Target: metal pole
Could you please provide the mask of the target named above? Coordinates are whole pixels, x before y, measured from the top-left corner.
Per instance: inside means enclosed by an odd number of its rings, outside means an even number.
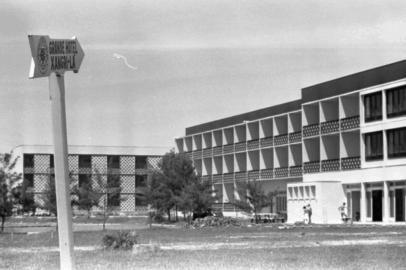
[[[59,242],[60,254],[60,269],[73,270],[75,265],[74,263],[73,244],[72,221],[72,217],[70,200],[68,162],[67,139],[66,121],[65,100],[65,95],[64,78],[63,74],[59,74],[51,73],[49,77],[49,84],[50,96],[52,107],[53,134],[54,140],[55,187],[56,191],[57,209],[57,215]]]

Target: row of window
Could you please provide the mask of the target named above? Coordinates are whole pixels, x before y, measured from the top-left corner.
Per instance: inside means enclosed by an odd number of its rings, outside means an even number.
[[[401,128],[399,129],[386,130],[388,158],[406,157],[406,128]],[[369,133],[365,134],[365,153],[366,161],[379,160],[383,160],[383,134],[382,130],[377,132]]]
[[[91,168],[92,166],[92,156],[90,155],[79,155],[78,158],[79,168]],[[122,156],[107,156],[107,167],[111,169],[120,169],[120,157]],[[135,168],[138,169],[146,169],[147,167],[147,156],[137,156],[135,159]],[[33,168],[34,166],[34,154],[24,154],[24,167],[27,168]],[[50,168],[54,168],[54,159],[53,155],[49,155],[50,159]]]
[[[406,85],[398,88],[392,89],[385,91],[386,95],[386,113],[388,118],[406,115]],[[365,122],[369,122],[383,119],[382,118],[382,92],[376,92],[378,93],[369,94],[364,96],[364,103],[365,113],[364,111],[365,118]]]
[[[111,207],[120,206],[121,198],[120,192],[116,192],[112,193],[107,193],[107,206]],[[107,175],[107,187],[112,188],[120,188],[121,186],[120,175]],[[92,184],[92,175],[88,174],[78,174],[78,186],[83,187],[88,186]],[[30,189],[34,188],[34,174],[24,174],[24,190]],[[147,175],[135,175],[135,188],[141,188],[146,187],[147,179]],[[136,205],[141,206],[146,204],[143,201],[136,197]],[[50,180],[55,178],[54,174],[50,174]]]

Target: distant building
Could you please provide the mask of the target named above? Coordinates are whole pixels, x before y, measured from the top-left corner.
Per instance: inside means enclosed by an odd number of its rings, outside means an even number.
[[[137,190],[145,187],[148,175],[154,170],[158,168],[158,164],[162,156],[167,150],[163,148],[90,146],[68,146],[68,156],[69,170],[72,181],[71,186],[80,185],[85,182],[96,181],[95,177],[101,177],[102,181],[104,185],[108,184],[121,188],[121,193],[114,196],[109,196],[106,201],[109,207],[120,213],[134,213],[145,210],[145,203],[135,196]],[[15,170],[23,174],[23,180],[37,203],[41,206],[43,194],[49,180],[54,178],[53,146],[33,145],[23,145],[16,147],[13,151],[13,156],[18,157],[18,161]],[[100,207],[105,202],[104,197],[100,200]]]
[[[318,223],[342,223],[339,207],[345,202],[347,214],[353,221],[390,223],[405,220],[406,210],[406,60],[395,63],[361,72],[301,89],[302,98],[298,100],[186,128],[186,136],[176,139],[177,151],[185,153],[191,157],[199,174],[205,178],[211,180],[220,199],[216,206],[229,214],[233,214],[236,210],[231,202],[240,196],[238,187],[240,183],[255,179],[262,182],[265,190],[279,192],[274,208],[265,211],[286,212],[290,223],[303,220],[303,205],[311,204],[312,210],[312,221]]]

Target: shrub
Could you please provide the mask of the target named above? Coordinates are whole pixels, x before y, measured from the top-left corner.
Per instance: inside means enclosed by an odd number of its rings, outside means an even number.
[[[123,250],[130,250],[136,243],[137,245],[138,238],[138,234],[135,232],[119,232],[115,234],[108,234],[104,236],[102,240],[102,244],[104,249]]]

